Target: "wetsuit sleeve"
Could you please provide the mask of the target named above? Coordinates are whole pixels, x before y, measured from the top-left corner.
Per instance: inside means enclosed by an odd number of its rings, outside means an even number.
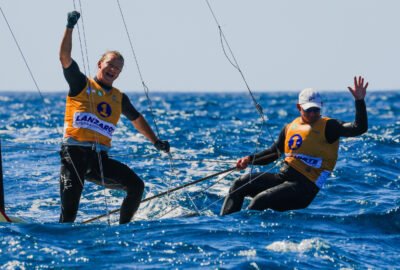
[[[122,99],[122,114],[126,116],[130,121],[134,121],[135,120],[140,116],[140,114],[135,108],[130,101],[130,100],[126,94],[123,94]]]
[[[356,100],[355,103],[356,110],[355,121],[353,122],[346,122],[335,119],[331,119],[327,121],[325,132],[325,136],[328,142],[329,143],[333,143],[341,137],[351,137],[358,136],[364,133],[368,130],[368,121],[367,116],[366,105],[364,100]]]
[[[72,97],[76,96],[86,87],[87,81],[87,77],[80,71],[79,67],[76,62],[73,59],[72,62],[70,66],[66,68],[63,69],[64,76],[70,88],[69,91],[68,96]]]
[[[277,141],[273,143],[270,147],[254,155],[255,158],[254,165],[264,165],[269,164],[277,160],[284,151],[284,144],[286,132],[286,125],[281,131]],[[270,155],[273,154],[275,154],[269,157],[265,157]]]

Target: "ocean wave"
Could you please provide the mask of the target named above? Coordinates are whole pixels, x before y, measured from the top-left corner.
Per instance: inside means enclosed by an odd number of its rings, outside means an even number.
[[[88,182],[82,195],[76,224],[58,224],[60,206],[58,177],[60,162],[58,153],[62,136],[59,131],[62,126],[66,94],[48,94],[46,106],[39,97],[31,93],[11,94],[0,95],[0,131],[3,147],[3,164],[6,210],[9,215],[25,219],[27,224],[1,224],[3,237],[1,267],[48,267],[61,268],[111,266],[115,263],[123,266],[171,268],[339,268],[391,268],[398,259],[398,237],[400,233],[400,219],[399,200],[400,180],[398,167],[399,159],[399,94],[369,94],[367,101],[370,128],[366,134],[355,138],[341,138],[338,162],[334,171],[311,205],[306,209],[281,213],[268,210],[259,212],[246,210],[227,216],[218,216],[223,201],[233,180],[248,171],[234,172],[226,177],[222,175],[141,205],[132,223],[118,227],[118,214],[110,215],[110,227],[106,218],[87,225],[80,222],[119,208],[125,195],[122,191],[107,190]],[[174,171],[167,156],[157,151],[152,144],[134,129],[129,120],[122,118],[116,130],[110,155],[132,168],[145,181],[145,198],[235,166],[236,159],[254,152],[261,127],[261,120],[249,96],[242,94],[154,94],[153,106],[162,139],[170,140]],[[296,107],[297,95],[284,93],[260,93],[257,97],[268,117],[266,125],[276,139],[284,125],[299,116]],[[325,94],[324,115],[347,121],[354,121],[354,101],[348,93]],[[147,108],[147,99],[140,94],[130,93],[133,103],[152,125],[152,117]],[[258,151],[267,147],[273,142],[264,127],[258,146]],[[258,166],[253,170],[275,172],[279,169],[272,164],[268,166]],[[196,212],[196,217],[181,217]],[[50,109],[51,115],[47,115],[44,106]],[[250,202],[246,199],[242,209]]]

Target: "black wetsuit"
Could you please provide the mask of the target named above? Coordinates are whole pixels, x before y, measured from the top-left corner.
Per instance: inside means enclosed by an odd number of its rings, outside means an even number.
[[[233,183],[225,200],[221,211],[221,215],[229,214],[241,210],[245,196],[253,197],[247,209],[258,210],[272,209],[278,211],[285,211],[305,208],[310,204],[317,194],[319,189],[312,181],[290,166],[284,161],[279,172],[275,174],[267,173],[258,173],[248,174],[238,178]],[[335,119],[328,120],[326,124],[325,137],[328,143],[333,143],[341,137],[352,137],[360,135],[367,131],[368,125],[366,106],[364,100],[355,100],[356,110],[355,122],[345,122]],[[284,153],[285,131],[286,125],[281,131],[278,139],[270,148],[258,153],[253,157],[254,161],[254,165],[265,165],[271,163],[279,158],[279,153]]]
[[[60,222],[72,222],[75,220],[85,179],[102,186],[100,164],[100,160],[106,188],[122,190],[128,193],[122,204],[120,214],[120,224],[129,222],[140,205],[144,189],[144,182],[127,166],[118,161],[109,158],[106,151],[96,152],[95,148],[85,145],[74,145],[64,141],[60,153],[61,159],[60,182],[61,208]],[[79,69],[77,64],[74,60],[71,65],[64,70],[64,75],[69,85],[70,89],[68,95],[72,97],[76,96],[85,89],[87,82],[87,78]],[[122,102],[122,113],[131,121],[138,118],[140,114],[134,107],[127,96],[123,93]],[[103,85],[95,78],[94,79],[107,91],[112,89]]]

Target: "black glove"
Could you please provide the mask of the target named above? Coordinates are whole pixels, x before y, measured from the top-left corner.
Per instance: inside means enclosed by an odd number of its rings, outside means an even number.
[[[67,16],[67,25],[65,25],[69,28],[73,29],[77,22],[80,17],[80,13],[77,11],[71,11],[73,12],[69,12]]]
[[[157,150],[166,152],[167,153],[168,153],[170,149],[170,145],[168,141],[165,141],[157,140],[154,145]]]

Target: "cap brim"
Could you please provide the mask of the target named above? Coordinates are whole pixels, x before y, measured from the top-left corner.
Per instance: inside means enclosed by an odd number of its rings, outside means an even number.
[[[321,109],[322,105],[321,103],[309,102],[307,103],[301,104],[301,108],[304,110],[306,110],[313,107],[317,107],[317,108]]]

